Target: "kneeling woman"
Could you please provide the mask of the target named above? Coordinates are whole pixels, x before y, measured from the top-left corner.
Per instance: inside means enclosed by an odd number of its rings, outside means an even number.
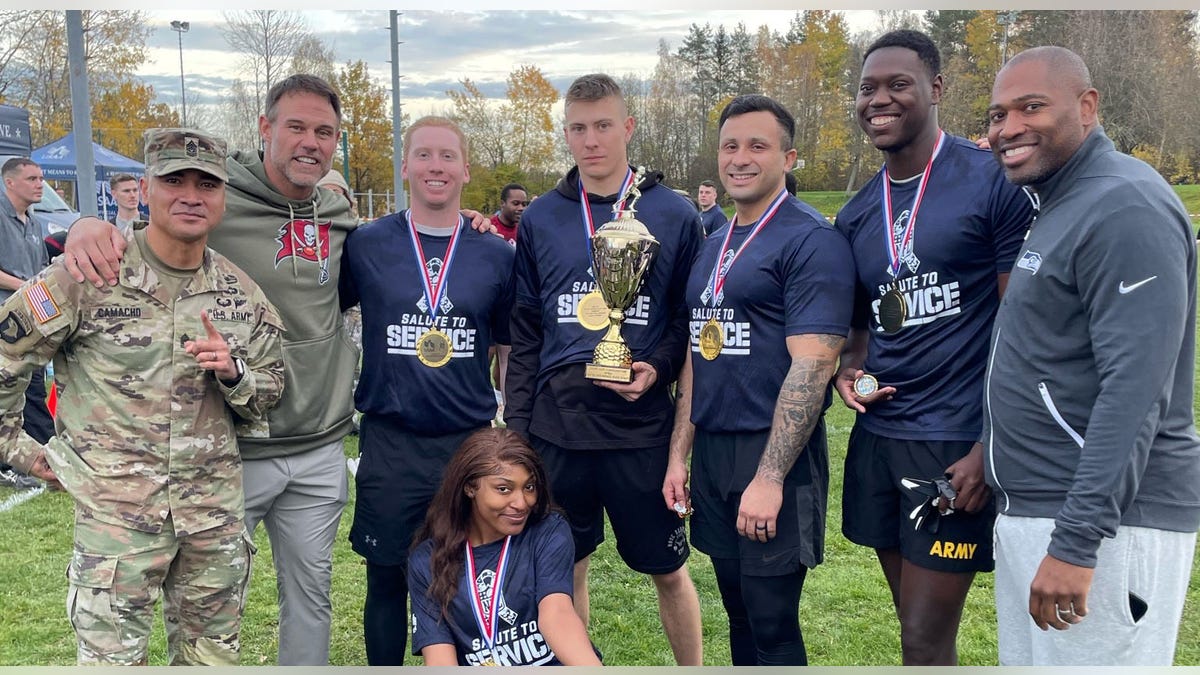
[[[574,550],[570,530],[564,518],[552,510],[548,486],[540,459],[519,434],[500,428],[486,428],[468,437],[448,465],[410,556],[408,573],[413,615],[412,650],[432,666],[475,665],[601,665],[572,603]]]

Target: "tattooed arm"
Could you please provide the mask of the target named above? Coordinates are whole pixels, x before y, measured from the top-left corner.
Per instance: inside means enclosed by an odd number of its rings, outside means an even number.
[[[782,503],[782,488],[784,479],[802,451],[821,416],[826,388],[833,376],[844,341],[841,336],[809,334],[787,337],[787,344],[792,363],[779,393],[770,435],[755,476],[743,493],[738,512],[737,529],[742,536],[764,542],[774,537],[776,530],[776,518]]]

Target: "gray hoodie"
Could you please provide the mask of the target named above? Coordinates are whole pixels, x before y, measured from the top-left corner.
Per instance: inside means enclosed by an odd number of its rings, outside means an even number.
[[[226,256],[253,278],[279,312],[285,327],[283,346],[286,385],[280,403],[268,414],[269,437],[239,438],[243,458],[254,459],[290,455],[310,450],[345,436],[351,430],[353,413],[352,386],[358,352],[348,336],[339,311],[338,288],[342,250],[346,236],[356,225],[346,200],[330,190],[317,189],[309,201],[291,201],[275,190],[267,178],[261,156],[256,152],[234,152],[227,161],[228,177],[225,218],[209,237],[209,246]]]
[[[1048,180],[1030,187],[1041,207],[1014,267],[994,325],[985,392],[985,461],[987,480],[996,493],[1001,514],[1055,519],[1049,554],[1071,564],[1093,568],[1101,539],[1114,536],[1120,524],[1194,533],[1200,525],[1200,446],[1193,420],[1196,289],[1196,246],[1193,228],[1184,207],[1169,185],[1148,165],[1116,150],[1101,128],[1095,128],[1068,162]]]

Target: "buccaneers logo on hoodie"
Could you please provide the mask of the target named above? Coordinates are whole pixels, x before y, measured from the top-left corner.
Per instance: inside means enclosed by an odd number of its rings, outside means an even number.
[[[315,223],[311,220],[294,219],[284,223],[279,230],[278,242],[280,246],[275,259],[275,268],[286,258],[292,258],[294,268],[297,258],[319,264],[319,281],[322,285],[328,281],[328,260],[330,253],[329,231],[331,226],[329,221]]]

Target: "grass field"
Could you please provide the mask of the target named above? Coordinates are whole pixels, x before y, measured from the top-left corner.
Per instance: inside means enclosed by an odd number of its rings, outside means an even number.
[[[811,663],[818,665],[890,665],[900,663],[898,624],[890,605],[890,597],[871,551],[848,543],[840,534],[841,462],[853,415],[838,403],[828,413],[832,475],[826,562],[809,575],[801,605],[801,617]],[[64,614],[65,570],[71,549],[72,502],[64,493],[45,493],[0,515],[4,533],[0,555],[0,666],[74,664],[73,634]],[[648,579],[629,572],[616,556],[611,537],[592,560],[592,637],[603,651],[607,665],[668,665],[674,662],[658,622],[654,592]],[[365,568],[346,540],[354,503],[345,511],[335,550],[333,593],[334,615],[331,662],[336,665],[366,664],[361,632]],[[258,549],[243,630],[242,664],[273,665],[276,648],[276,599],[270,547],[263,527],[256,535]],[[995,665],[998,657],[990,575],[980,575],[969,597],[959,641],[960,659],[964,665]],[[701,597],[704,618],[705,664],[729,664],[725,618],[707,558],[695,551],[689,564]],[[1193,571],[1175,663],[1200,666],[1200,572]],[[152,640],[151,665],[165,664],[165,640],[160,626]],[[356,438],[349,438],[346,454],[356,455]],[[12,492],[0,489],[0,503]]]
[[[828,218],[832,218],[849,198],[844,191],[813,191],[798,193],[798,197],[812,206]],[[1192,217],[1194,222],[1200,223],[1200,185],[1177,185],[1173,187],[1182,200],[1187,211]],[[732,206],[725,210],[732,217]]]
[[[816,665],[891,665],[900,663],[898,627],[884,580],[871,551],[848,543],[840,534],[841,465],[853,416],[843,405],[835,404],[827,414],[832,472],[825,563],[809,575],[800,609],[810,661]],[[43,493],[0,514],[4,535],[0,543],[0,666],[72,665],[75,657],[73,634],[65,616],[66,568],[72,546],[72,503],[64,493]],[[592,560],[592,638],[604,652],[606,665],[669,665],[674,661],[658,621],[655,597],[649,580],[626,569],[617,557],[610,537]],[[362,615],[365,567],[346,541],[353,511],[353,500],[344,513],[335,549],[333,592],[334,614],[331,661],[335,665],[365,665],[362,635]],[[243,627],[241,663],[245,665],[274,664],[277,620],[274,572],[266,532],[260,527],[255,539],[258,549]],[[965,665],[997,664],[996,625],[992,600],[991,575],[980,575],[968,599],[959,640],[960,662]],[[725,618],[709,563],[703,555],[695,551],[689,565],[701,596],[706,666],[729,664]],[[1176,654],[1176,665],[1200,665],[1200,565],[1193,568]],[[846,197],[839,192],[801,194],[823,213],[833,215]],[[160,624],[151,642],[150,665],[165,664],[165,642]],[[1200,186],[1177,187],[1191,214],[1200,213]],[[358,454],[355,436],[346,442],[347,457]],[[0,487],[0,505],[14,493]]]

